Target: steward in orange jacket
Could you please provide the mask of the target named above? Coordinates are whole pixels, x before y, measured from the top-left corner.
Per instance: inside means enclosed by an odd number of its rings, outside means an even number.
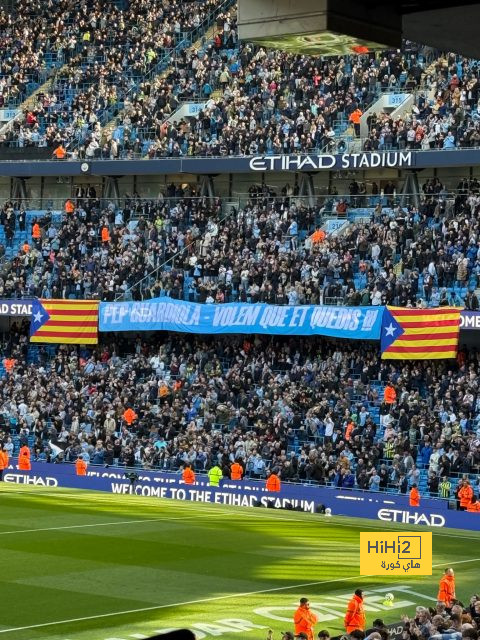
[[[348,604],[346,614],[344,620],[344,625],[348,634],[355,630],[365,630],[366,622],[366,618],[363,605],[363,592],[361,589],[357,589]]]
[[[306,635],[309,640],[314,640],[314,626],[318,621],[317,617],[310,609],[308,598],[301,598],[299,607],[297,609],[294,615],[295,634],[296,636],[302,633]]]
[[[3,448],[1,449],[0,450],[0,481],[3,480],[3,471],[8,468],[9,460],[7,452]]]
[[[470,504],[474,494],[473,490],[468,480],[464,480],[463,487],[458,491],[458,496],[460,500],[460,510],[466,510]]]
[[[236,461],[231,465],[230,469],[231,473],[231,480],[242,480],[243,474],[243,467]]]
[[[33,224],[32,231],[32,238],[35,240],[40,240],[41,238],[41,231],[38,222],[36,222]]]
[[[107,243],[110,242],[110,235],[108,227],[104,226],[101,230],[101,238],[103,243]]]
[[[30,456],[31,458],[30,450],[28,446],[22,446],[20,449],[18,459],[18,466],[19,470],[31,471],[31,461]]]
[[[132,408],[127,408],[124,413],[123,417],[128,426],[131,426],[133,422],[137,419],[138,416]]]
[[[477,500],[475,496],[473,496],[471,501],[467,509],[468,512],[476,513],[480,513],[480,502],[478,501]]]
[[[4,366],[7,373],[10,374],[12,371],[16,363],[16,360],[12,358],[5,358],[3,361]]]
[[[182,473],[182,478],[185,483],[186,484],[191,485],[195,484],[196,478],[194,471],[192,470],[190,465],[186,465]]]
[[[454,572],[452,568],[447,568],[439,583],[439,590],[437,598],[438,602],[443,602],[447,608],[451,607],[456,597],[455,588],[455,583]]]
[[[87,474],[87,464],[80,455],[75,464],[76,470],[76,475],[79,476],[86,476]]]
[[[416,484],[413,484],[409,495],[409,505],[412,507],[419,507],[420,505],[420,495]]]
[[[384,403],[388,404],[392,404],[395,403],[396,399],[396,392],[394,387],[390,384],[389,384],[385,387],[384,394]]]
[[[64,207],[65,213],[69,214],[73,214],[75,210],[75,206],[73,202],[69,199],[66,200]]]
[[[266,481],[266,487],[267,491],[274,492],[279,492],[281,489],[281,483],[280,479],[278,475],[272,472],[268,477]]]

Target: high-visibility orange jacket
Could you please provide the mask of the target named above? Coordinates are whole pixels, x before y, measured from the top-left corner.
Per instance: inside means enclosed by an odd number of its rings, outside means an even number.
[[[87,463],[82,459],[78,459],[75,464],[76,470],[76,475],[81,476],[86,476],[87,472]]]
[[[311,611],[303,606],[299,606],[296,611],[293,618],[295,627],[295,635],[300,635],[298,634],[303,633],[307,635],[308,640],[313,640],[314,636],[314,632],[313,627],[317,623],[318,619],[316,615]]]
[[[101,236],[102,242],[110,242],[110,234],[108,228],[105,226],[103,226],[101,232]]]
[[[18,462],[18,466],[20,470],[27,470],[27,471],[31,470],[31,463],[30,456],[31,458],[30,450],[28,446],[22,446],[19,452]]]
[[[16,361],[15,359],[11,358],[5,358],[3,362],[5,369],[8,372],[6,373],[11,373],[15,365]]]
[[[64,208],[66,213],[70,214],[74,213],[75,209],[75,207],[74,203],[70,200],[68,199],[65,204]]]
[[[352,112],[349,118],[350,121],[355,124],[360,124],[361,116],[362,116],[362,112],[361,110],[357,108],[356,110]]]
[[[62,145],[59,145],[54,151],[53,153],[57,159],[64,159],[66,156],[66,151],[63,147]]]
[[[473,496],[473,490],[471,486],[469,485],[464,485],[460,490],[458,494],[458,495],[460,499],[460,506],[466,508],[468,507],[471,502],[471,500]]]
[[[324,230],[322,229],[318,229],[312,234],[311,239],[314,244],[318,244],[323,242],[325,240],[326,234]]]
[[[195,484],[196,477],[195,474],[191,468],[186,468],[183,470],[182,477],[183,481],[187,484],[191,485]]]
[[[455,598],[455,580],[454,576],[444,575],[441,579],[439,583],[439,590],[437,598],[438,601],[445,603],[447,608],[451,606],[452,602]]]
[[[347,425],[346,427],[345,434],[345,439],[348,441],[350,441],[351,437],[351,432],[352,432],[354,428],[354,424],[351,420]]]
[[[384,402],[388,404],[392,404],[395,403],[396,399],[396,392],[393,386],[389,385],[388,384],[385,388],[384,393]]]
[[[8,468],[9,460],[8,455],[6,451],[0,450],[0,470],[4,470],[4,469]]]
[[[231,479],[234,480],[241,480],[243,475],[243,469],[241,465],[240,464],[235,462],[231,466]]]
[[[136,420],[138,416],[132,408],[127,408],[129,409],[126,409],[123,415],[123,417],[127,423],[129,425],[130,425]]]
[[[39,224],[37,222],[33,224],[32,231],[32,235],[33,239],[40,239],[41,237],[41,232]]]
[[[409,495],[409,502],[410,506],[415,507],[421,506],[420,505],[420,496],[419,492],[417,488],[412,488]]]
[[[366,620],[362,598],[354,594],[347,607],[347,611],[344,620],[344,624],[347,634],[357,629],[364,631],[365,630]]]
[[[474,503],[470,503],[468,507],[467,506],[467,511],[470,512],[476,513],[480,513],[480,502],[476,502]]]
[[[281,488],[281,483],[280,478],[275,474],[273,473],[267,478],[266,483],[266,489],[271,492],[279,492]]]

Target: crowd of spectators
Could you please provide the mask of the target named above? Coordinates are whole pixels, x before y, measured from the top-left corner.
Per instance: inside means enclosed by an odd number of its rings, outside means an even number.
[[[154,139],[148,150],[149,157],[188,155],[242,155],[289,153],[334,148],[339,123],[351,123],[356,128],[363,109],[370,105],[383,85],[383,75],[389,73],[388,87],[402,87],[420,82],[422,73],[415,56],[409,59],[392,52],[376,57],[372,55],[331,57],[323,59],[254,47],[244,43],[237,49],[231,51],[233,25],[225,24],[221,41],[209,47],[201,59],[195,52],[186,57],[179,71],[172,71],[170,81],[180,80],[180,96],[187,99],[196,95],[205,101],[204,107],[195,117],[186,117],[177,122],[169,120],[161,102],[159,112],[142,123],[153,130]]]
[[[434,495],[443,476],[479,472],[480,448],[478,377],[480,361],[478,352],[461,349],[457,361],[421,362],[380,362],[376,345],[329,341],[317,338],[219,337],[159,334],[127,340],[120,337],[108,338],[94,351],[62,345],[52,357],[43,347],[34,347],[35,359],[22,328],[10,334],[3,351],[14,361],[9,373],[0,380],[0,419],[5,441],[12,452],[9,430],[14,423],[21,443],[30,442],[36,461],[74,462],[81,454],[89,464],[134,466],[176,470],[189,463],[199,473],[218,463],[228,478],[230,464],[238,459],[248,477],[261,478],[274,469],[283,480],[406,492],[412,483],[418,483],[421,466],[429,472],[429,489]],[[384,402],[383,386],[389,384],[397,394],[393,403]]]
[[[32,221],[31,238],[0,272],[0,293],[5,296],[25,296],[115,299],[119,297],[142,299],[163,296],[207,303],[242,302],[263,302],[279,304],[322,304],[424,306],[464,305],[473,310],[480,308],[476,292],[480,272],[479,183],[476,179],[461,179],[455,192],[449,195],[438,179],[425,182],[419,206],[399,205],[392,196],[375,197],[369,215],[345,225],[341,232],[327,235],[320,227],[324,216],[338,208],[358,205],[363,196],[340,197],[332,195],[320,199],[315,206],[306,206],[287,184],[279,194],[251,186],[249,200],[239,209],[223,207],[220,200],[192,197],[193,191],[176,189],[173,183],[158,199],[149,201],[128,196],[123,207],[103,203],[91,189],[88,196],[69,201],[71,209],[60,218],[50,212]],[[10,202],[4,205],[0,220],[5,226],[7,249],[17,228],[25,230],[25,211]],[[351,182],[350,193],[358,193],[358,183]]]
[[[2,8],[0,14],[0,108],[16,106],[27,97],[28,93],[47,78],[50,66],[55,66],[65,32],[66,26],[73,16],[79,4],[70,0],[51,0],[44,2],[37,0],[20,0],[14,4],[13,12],[9,12]]]
[[[106,4],[98,0],[93,3],[74,4],[69,14],[65,14],[56,41],[48,44],[61,52],[64,64],[57,74],[50,92],[38,94],[36,102],[3,136],[3,144],[24,146],[54,147],[60,143],[71,148],[75,155],[89,154],[100,148],[101,124],[105,124],[121,107],[128,94],[186,37],[195,38],[206,18],[220,4],[219,0],[187,3],[176,0],[166,3],[159,0],[146,0],[125,3],[125,7],[113,2]],[[31,44],[41,51],[44,41]],[[33,20],[29,14],[26,19]],[[48,12],[48,3],[44,6]],[[78,143],[83,143],[78,150]]]
[[[141,154],[151,157],[268,154],[339,148],[346,143],[340,138],[349,124],[357,137],[360,131],[360,116],[382,91],[413,92],[415,97],[410,112],[395,120],[383,113],[369,117],[369,137],[362,142],[365,150],[399,148],[453,148],[457,146],[479,146],[480,124],[477,112],[480,67],[476,61],[452,54],[431,59],[424,48],[409,44],[408,50],[323,58],[263,49],[238,41],[235,7],[217,16],[214,38],[197,49],[177,44],[192,41],[203,32],[199,28],[220,4],[220,0],[192,3],[145,0],[141,2],[72,4],[69,0],[52,0],[48,3],[23,0],[16,14],[0,13],[0,33],[4,46],[0,63],[0,102],[26,94],[26,82],[45,80],[45,54],[49,52],[64,63],[48,93],[40,94],[24,116],[2,134],[2,145],[54,147],[61,144],[69,150],[67,157],[128,157]],[[174,120],[172,115],[184,100],[200,100],[204,104],[197,115]],[[102,127],[117,116],[116,130],[102,132]],[[158,68],[163,74],[151,73],[168,55],[168,63]]]
[[[128,199],[121,210],[113,205],[102,207],[94,189],[88,189],[89,197],[77,199],[75,208],[72,201],[67,201],[66,208],[72,205],[72,212],[64,214],[61,221],[49,210],[44,217],[32,220],[31,240],[20,247],[17,255],[0,271],[0,295],[19,297],[30,295],[46,298],[94,298],[112,300],[126,292],[149,273],[153,272],[177,253],[193,243],[210,228],[216,227],[215,220],[220,219],[220,202],[198,198],[180,199],[171,205],[170,200],[138,203],[134,198]],[[11,203],[6,203],[0,216],[0,221],[5,223],[7,246],[15,226],[15,214]],[[25,225],[25,212],[20,209],[18,224]],[[130,220],[135,212],[137,220]]]
[[[478,640],[480,627],[480,597],[475,593],[467,603],[456,599],[447,608],[443,602],[438,602],[435,607],[417,606],[414,617],[403,616],[403,621],[406,627],[402,637],[406,640],[451,640]],[[381,626],[373,630],[373,634],[369,636],[371,640],[384,640],[383,630]]]
[[[480,119],[478,114],[480,79],[480,68],[476,60],[456,57],[453,53],[444,57],[440,57],[433,66],[429,80],[434,94],[433,98],[427,98],[426,93],[420,92],[416,98],[411,114],[394,119],[387,114],[372,115],[368,118],[369,134],[363,145],[364,151],[396,149],[451,149],[457,147],[478,147],[480,143]]]

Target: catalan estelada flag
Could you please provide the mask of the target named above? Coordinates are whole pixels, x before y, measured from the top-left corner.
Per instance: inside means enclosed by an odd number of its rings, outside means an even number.
[[[457,353],[460,325],[460,318],[461,308],[451,307],[442,307],[431,309],[413,309],[387,306],[384,310],[382,321],[381,338],[381,345],[382,359],[442,359],[455,358]]]
[[[35,299],[32,304],[32,312],[30,328],[30,342],[70,344],[98,344],[98,319],[99,301],[91,300]]]

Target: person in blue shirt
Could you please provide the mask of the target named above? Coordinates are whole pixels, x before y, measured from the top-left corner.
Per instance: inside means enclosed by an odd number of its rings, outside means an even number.
[[[443,144],[443,148],[446,149],[451,149],[455,148],[455,139],[451,131],[448,131],[448,132],[444,139]]]

